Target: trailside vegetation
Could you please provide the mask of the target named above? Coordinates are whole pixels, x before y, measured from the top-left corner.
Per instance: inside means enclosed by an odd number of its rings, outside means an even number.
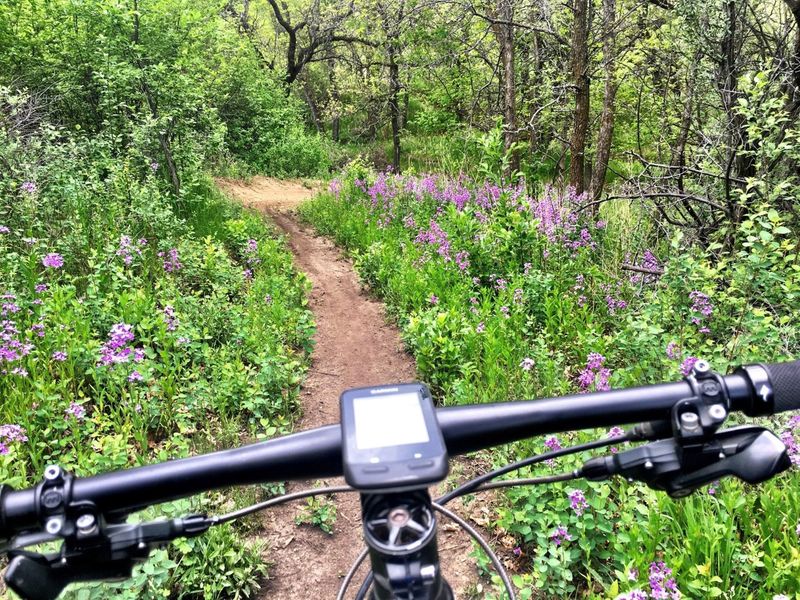
[[[800,227],[800,2],[794,0],[126,0],[7,0],[0,10],[0,480],[29,485],[51,461],[84,474],[202,451],[289,430],[313,328],[305,303],[306,282],[293,271],[287,251],[258,218],[222,200],[208,175],[322,177],[346,169],[303,213],[308,220],[351,252],[364,281],[387,301],[425,378],[445,404],[543,396],[679,377],[701,356],[721,371],[736,363],[800,355],[800,265],[796,246]],[[522,596],[786,598],[800,593],[800,498],[796,469],[756,489],[726,481],[679,503],[623,482],[527,488],[509,492],[497,507],[497,526]],[[133,579],[114,588],[121,597],[245,597],[253,593],[264,570],[246,531],[221,528],[158,553]],[[798,419],[771,422],[798,461]],[[562,436],[515,445],[509,456],[574,442]],[[79,597],[106,597],[109,587],[87,586]],[[213,494],[199,501],[214,506],[232,499]],[[192,507],[177,502],[165,509],[179,514]]]
[[[81,476],[199,453],[289,432],[298,409],[297,394],[311,347],[313,319],[306,307],[307,280],[295,271],[282,241],[260,219],[221,197],[208,173],[314,175],[327,169],[323,140],[305,128],[300,107],[279,82],[260,73],[250,49],[211,3],[170,1],[154,3],[62,2],[13,2],[0,5],[0,396],[0,480],[17,488],[39,482],[46,464],[59,464]],[[83,598],[252,597],[265,575],[264,544],[253,537],[246,524],[180,542],[158,552],[126,582],[79,586],[67,596]],[[150,516],[206,511],[258,499],[269,490],[256,489],[173,503],[150,511]]]
[[[385,299],[401,327],[420,374],[444,404],[490,402],[508,398],[536,398],[671,380],[687,375],[700,356],[723,372],[734,364],[777,361],[800,352],[800,329],[796,319],[800,306],[800,274],[795,253],[796,243],[781,213],[766,205],[750,214],[736,235],[733,254],[727,259],[687,244],[681,231],[654,243],[653,226],[640,209],[624,201],[607,204],[595,215],[585,210],[586,196],[548,186],[530,194],[523,185],[503,185],[499,171],[493,178],[376,173],[355,162],[324,194],[303,207],[303,216],[351,253],[363,281]],[[795,469],[759,487],[723,480],[685,500],[674,501],[639,484],[581,482],[514,489],[497,508],[495,526],[523,597],[556,596],[627,597],[747,597],[797,593],[800,526],[800,477]],[[621,435],[620,428],[552,437],[517,443],[508,456],[526,456],[599,436]],[[799,463],[800,416],[770,421]],[[560,473],[580,466],[578,461],[554,461],[539,472]]]

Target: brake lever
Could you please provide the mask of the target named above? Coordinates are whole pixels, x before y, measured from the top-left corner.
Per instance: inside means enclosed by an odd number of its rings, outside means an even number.
[[[193,537],[206,531],[215,522],[204,515],[192,515],[188,517],[135,524],[94,525],[98,528],[89,541],[66,538],[60,552],[46,555],[20,550],[24,546],[53,540],[54,536],[43,534],[28,534],[15,538],[10,545],[14,549],[9,552],[12,558],[4,576],[7,586],[25,600],[55,600],[68,584],[81,581],[124,579],[129,578],[135,565],[145,561],[153,549],[160,547],[179,537]]]
[[[683,446],[675,439],[662,440],[609,456],[595,458],[585,462],[580,474],[591,480],[603,480],[616,475],[643,482],[653,489],[666,492],[673,498],[685,497],[700,487],[728,475],[732,475],[748,483],[760,483],[789,468],[792,464],[782,441],[772,432],[762,427],[754,426],[743,426],[719,431],[699,448],[694,448],[690,460],[685,459]]]

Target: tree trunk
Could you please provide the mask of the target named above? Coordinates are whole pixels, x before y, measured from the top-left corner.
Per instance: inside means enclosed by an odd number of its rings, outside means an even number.
[[[574,189],[576,194],[582,194],[585,190],[584,168],[587,135],[589,122],[590,92],[590,82],[588,74],[588,0],[574,0],[573,5],[574,17],[572,31],[572,72],[575,95],[575,103],[572,133],[570,143],[571,158],[569,183]]]
[[[319,109],[313,96],[307,79],[303,77],[303,94],[310,111],[313,123],[318,133],[324,133],[324,125],[321,120],[319,114]]]
[[[395,172],[399,172],[400,166],[400,120],[399,91],[400,87],[399,80],[399,69],[396,59],[396,48],[394,42],[391,42],[389,48],[389,102],[391,117],[392,139],[393,152],[392,163]]]
[[[613,138],[615,111],[615,101],[618,85],[615,71],[616,63],[616,49],[614,28],[616,17],[616,0],[603,0],[603,51],[605,67],[605,83],[603,104],[600,127],[598,136],[595,167],[591,181],[591,200],[598,201],[603,191]],[[592,208],[595,215],[599,207],[596,203]]]
[[[516,105],[515,100],[516,94],[515,83],[514,28],[512,24],[514,15],[513,6],[513,0],[499,0],[498,13],[500,23],[495,24],[496,33],[500,46],[502,68],[503,94],[502,98],[504,119],[504,150],[509,160],[504,174],[507,178],[519,169],[519,155],[513,148],[516,135]]]
[[[670,164],[675,167],[679,167],[678,174],[678,189],[682,195],[685,190],[684,180],[685,176],[684,169],[686,165],[686,146],[691,125],[697,67],[701,58],[701,54],[698,50],[694,55],[692,63],[689,67],[683,105],[683,110],[677,138],[674,144]]]

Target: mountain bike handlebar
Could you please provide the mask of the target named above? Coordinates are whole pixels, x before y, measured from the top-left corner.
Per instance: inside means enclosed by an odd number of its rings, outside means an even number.
[[[702,397],[707,404],[719,401],[726,413],[738,411],[753,417],[800,409],[800,360],[786,363],[746,365],[727,375],[698,380],[691,376],[680,382],[657,384],[548,399],[438,408],[437,417],[449,455],[458,455],[503,444],[538,435],[643,422],[664,422],[675,416],[675,408],[684,400]],[[277,481],[321,478],[342,475],[342,447],[340,426],[335,424],[237,448],[89,477],[70,479],[60,492],[69,497],[61,499],[73,507],[87,504],[110,519],[119,519],[145,507],[224,487]],[[35,487],[16,491],[0,484],[0,540],[27,531],[40,530],[48,509],[42,497],[44,483]],[[698,363],[702,370],[708,371],[708,365]]]

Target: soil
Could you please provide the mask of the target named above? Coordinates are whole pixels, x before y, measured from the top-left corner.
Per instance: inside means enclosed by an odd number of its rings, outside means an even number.
[[[416,375],[414,360],[404,351],[398,329],[388,322],[383,304],[365,294],[351,265],[331,242],[318,236],[299,222],[292,209],[315,194],[317,186],[297,181],[280,181],[257,176],[248,182],[223,179],[217,181],[221,189],[247,206],[263,212],[286,236],[298,268],[307,274],[313,284],[310,301],[317,327],[311,370],[301,390],[302,417],[296,428],[301,430],[339,422],[338,396],[345,388],[414,380]],[[259,597],[280,600],[303,598],[335,599],[341,582],[364,546],[361,536],[360,508],[357,494],[343,494],[336,497],[337,516],[332,536],[313,526],[295,524],[295,517],[303,508],[303,502],[282,505],[264,513],[263,529],[270,548],[265,559],[271,564],[270,576]],[[438,542],[444,573],[458,598],[466,598],[477,582],[474,562],[469,556],[472,546],[466,534],[440,518]],[[287,485],[287,492],[308,488],[316,484],[342,485],[341,478],[322,482],[299,482]],[[347,597],[353,598],[363,576],[358,576]],[[457,501],[452,508],[459,509]]]

